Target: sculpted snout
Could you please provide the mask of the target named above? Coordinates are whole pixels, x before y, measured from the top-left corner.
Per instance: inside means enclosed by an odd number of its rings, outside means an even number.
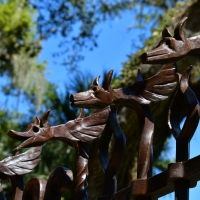
[[[157,47],[153,50],[150,51],[142,54],[141,59],[142,57],[142,62],[146,64],[167,64],[179,61],[182,58],[186,55],[191,53],[191,44],[190,39],[186,38],[184,33],[183,30],[183,26],[187,19],[187,17],[185,17],[178,23],[174,31],[174,36],[172,36],[172,35],[167,28],[164,28],[162,32],[162,39],[159,43]]]
[[[169,57],[171,57],[170,55],[174,54],[174,53],[171,49],[167,48],[168,47],[164,44],[148,52],[144,53],[141,55],[142,61],[143,63],[148,64],[165,64],[167,61]]]
[[[39,146],[43,144],[47,141],[51,139],[51,135],[48,135],[48,138],[47,136],[44,132],[46,131],[42,129],[37,128],[39,130],[33,129],[35,131],[30,130],[26,132],[19,132],[12,130],[11,130],[6,134],[9,136],[14,139],[18,140],[23,141],[14,151],[17,151],[21,149],[21,148],[32,147]]]
[[[11,130],[6,134],[10,137],[17,140],[23,141],[18,147],[13,150],[16,151],[22,149],[20,148],[31,147],[39,146],[43,144],[52,138],[52,135],[50,127],[48,123],[48,118],[50,111],[50,109],[43,114],[41,121],[37,116],[34,120],[34,123],[29,124],[25,132],[19,132],[12,130]]]
[[[108,106],[110,102],[110,99],[108,102],[108,97],[110,98],[109,94],[106,94],[108,93],[104,91],[103,93],[102,91],[94,92],[93,90],[89,90],[85,92],[76,93],[71,95],[70,98],[71,105],[72,107],[85,108],[102,108]]]
[[[144,53],[141,55],[142,61],[143,63],[148,64],[166,64],[179,61],[180,59],[190,52],[190,44],[182,41],[174,41],[173,39],[165,41],[163,44],[162,44],[156,48],[148,52]],[[169,43],[167,42],[170,41]]]
[[[90,90],[88,91],[77,93],[72,94],[70,97],[71,106],[75,107],[84,108],[89,108],[91,103],[94,101],[95,101],[96,98],[93,92],[94,91],[90,91]]]
[[[10,130],[7,134],[8,136],[16,140],[23,141],[24,141],[30,137],[32,137],[32,134],[29,132],[19,132],[12,130]]]
[[[81,101],[90,100],[94,96],[91,91],[84,91],[86,92],[82,92],[71,94],[70,99],[70,101],[71,103],[76,102],[74,103]]]

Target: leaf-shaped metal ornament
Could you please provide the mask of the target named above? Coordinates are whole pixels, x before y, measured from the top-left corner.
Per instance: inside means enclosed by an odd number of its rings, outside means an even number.
[[[25,152],[24,153],[9,157],[1,161],[0,162],[0,172],[7,175],[11,176],[16,175],[22,175],[31,172],[35,166],[39,163],[41,159],[36,159],[41,153],[42,146],[39,147],[33,147],[29,149]]]

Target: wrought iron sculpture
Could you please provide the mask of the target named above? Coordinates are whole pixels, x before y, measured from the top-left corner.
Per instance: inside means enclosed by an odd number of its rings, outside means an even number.
[[[68,192],[71,186],[73,179],[73,174],[71,170],[64,167],[57,167],[51,174],[47,182],[45,179],[38,178],[34,178],[30,179],[26,185],[22,198],[22,200],[56,200],[61,199],[61,194],[64,193]]]
[[[76,185],[74,193],[74,199],[79,200],[84,200],[88,199],[87,188],[89,149],[87,142],[95,139],[101,134],[98,154],[104,173],[104,186],[102,195],[97,200],[129,200],[132,196],[137,200],[154,200],[170,192],[175,191],[175,196],[177,200],[188,200],[189,188],[194,187],[200,176],[200,155],[189,160],[189,143],[198,125],[200,113],[199,103],[194,93],[190,88],[188,84],[188,78],[191,67],[189,67],[181,74],[177,73],[177,67],[175,62],[187,55],[193,55],[199,57],[200,45],[200,36],[189,38],[184,37],[183,26],[187,18],[185,18],[178,23],[175,29],[173,38],[167,29],[163,29],[162,36],[163,38],[155,50],[142,54],[142,59],[144,63],[157,63],[164,64],[160,71],[156,75],[145,80],[144,81],[139,70],[137,80],[133,85],[127,87],[115,89],[111,88],[111,82],[113,71],[112,69],[104,79],[102,87],[99,84],[99,76],[95,79],[91,88],[87,91],[71,95],[70,99],[72,107],[89,108],[99,109],[86,118],[82,109],[77,119],[68,122],[57,126],[51,126],[47,123],[50,110],[46,111],[40,120],[37,116],[33,123],[28,126],[26,132],[18,132],[11,129],[7,135],[14,139],[22,141],[22,143],[13,150],[17,153],[21,148],[28,147],[32,147],[26,152],[6,159],[0,162],[0,178],[10,177],[15,193],[13,199],[18,200],[28,200],[32,199],[47,200],[56,200],[61,199],[61,194],[68,191],[73,180],[73,171],[64,167],[59,167],[54,170],[47,181],[43,179],[35,178],[31,179],[24,188],[21,175],[30,171],[38,164],[39,159],[35,159],[40,155],[42,145],[50,140],[59,140],[73,146],[77,152],[77,166]],[[169,109],[168,124],[171,131],[176,141],[176,163],[171,163],[166,171],[152,177],[152,171],[153,155],[152,146],[154,130],[154,120],[149,105],[152,102],[163,101],[176,88],[173,100]],[[138,119],[141,136],[138,153],[137,179],[131,181],[130,185],[122,190],[117,191],[117,172],[121,163],[126,147],[126,137],[121,129],[117,119],[117,111],[119,105],[125,106],[136,112]],[[183,128],[180,128],[180,123],[179,116],[181,112],[182,98],[186,98],[187,102],[188,112]],[[112,154],[109,160],[108,151],[112,135],[113,134],[115,142]],[[0,199],[5,199],[1,186],[0,188]]]
[[[78,157],[77,162],[77,173],[76,182],[77,180],[75,191],[75,199],[87,199],[87,181],[88,169],[87,169],[89,154],[88,147],[86,142],[95,139],[102,132],[106,124],[107,118],[108,120],[109,108],[107,107],[101,110],[97,110],[88,117],[85,117],[82,109],[79,116],[77,119],[70,121],[65,124],[63,124],[56,126],[50,126],[48,123],[48,118],[50,110],[44,113],[41,120],[36,116],[34,123],[29,125],[26,132],[17,132],[12,130],[8,132],[8,135],[14,139],[24,141],[18,147],[13,150],[17,151],[22,148],[26,147],[42,145],[52,139],[55,140],[60,140],[65,143],[72,145],[76,149]],[[45,195],[49,197],[46,199],[56,199],[46,191]],[[50,191],[47,187],[46,190]],[[51,185],[51,183],[48,184]]]
[[[174,31],[174,36],[172,36],[172,35],[167,28],[163,29],[162,34],[162,39],[159,43],[156,48],[151,51],[145,53],[141,55],[142,61],[143,63],[150,64],[164,64],[174,62],[176,62],[182,58],[187,55],[196,56],[194,57],[200,58],[200,36],[190,37],[192,38],[186,38],[183,29],[183,27],[187,19],[187,17],[185,17],[178,23]]]
[[[109,108],[105,108],[100,110],[97,110],[88,117],[80,118],[80,117],[74,120],[69,121],[65,124],[63,124],[56,126],[50,126],[48,123],[48,118],[50,110],[46,111],[43,115],[41,120],[37,117],[35,118],[34,123],[29,124],[26,132],[19,132],[11,130],[6,134],[12,138],[18,140],[23,141],[19,146],[14,149],[15,152],[25,147],[30,147],[42,145],[50,140],[59,140],[63,142],[67,143],[74,146],[74,142],[82,141],[83,142],[90,141],[98,137],[101,133],[105,127],[109,112]]]
[[[111,81],[113,72],[113,69],[109,72],[103,82],[103,86],[102,87],[98,85],[99,80],[99,76],[94,80],[93,85],[88,91],[82,92],[76,94],[72,94],[70,98],[71,104],[73,107],[92,108],[97,108],[104,107],[111,104],[124,105],[133,104],[137,102],[141,104],[147,104],[158,101],[164,100],[168,97],[166,95],[173,91],[177,84],[175,81],[176,68],[174,64],[171,64],[163,66],[159,73],[152,77],[148,79],[144,80],[139,80],[132,85],[127,87],[116,89],[112,89],[111,85]]]

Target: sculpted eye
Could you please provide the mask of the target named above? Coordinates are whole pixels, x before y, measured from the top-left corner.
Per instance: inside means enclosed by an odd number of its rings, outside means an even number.
[[[97,87],[93,87],[92,89],[94,92],[97,91]]]
[[[31,129],[36,133],[39,132],[39,127],[35,126]]]

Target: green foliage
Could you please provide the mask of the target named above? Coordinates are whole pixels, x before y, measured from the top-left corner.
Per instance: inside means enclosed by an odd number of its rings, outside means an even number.
[[[25,1],[15,0],[10,0],[1,4],[0,15],[0,25],[1,29],[0,31],[2,39],[1,42],[1,48],[6,46],[6,50],[2,49],[6,52],[16,52],[18,53],[19,48],[23,46],[23,47],[29,43],[34,39],[34,36],[35,32],[30,32],[35,26],[32,20],[32,16],[33,10],[26,3],[25,5]]]
[[[12,150],[15,145],[16,145],[16,141],[13,140],[8,137],[7,136],[6,134],[9,130],[14,129],[18,129],[20,125],[20,122],[19,124],[21,117],[22,119],[22,115],[16,112],[17,111],[10,112],[7,110],[0,110],[0,145],[0,149],[1,153],[0,156],[0,160],[1,160],[9,156],[11,156],[13,155]],[[19,121],[19,122],[17,122],[13,119],[18,119]]]
[[[12,151],[17,144],[17,142],[8,137],[6,133],[10,130],[13,129],[19,129],[21,118],[22,120],[22,115],[16,112],[17,111],[10,112],[7,110],[0,110],[0,152],[1,152],[0,156],[0,160],[2,160],[10,156],[12,156],[14,155]],[[10,183],[8,181],[3,181],[3,189],[5,194],[7,194],[7,198],[10,199],[11,199],[10,193],[11,189]],[[17,119],[19,120],[18,122],[15,120],[13,119]]]
[[[36,38],[36,26],[33,20],[35,11],[25,0],[10,0],[3,2],[0,6],[0,71],[0,76],[6,75],[9,80],[7,84],[3,86],[3,91],[7,94],[11,94],[19,98],[21,94],[23,94],[30,98],[30,96],[35,96],[33,103],[39,106],[41,103],[41,97],[43,93],[44,89],[44,83],[45,63],[37,63],[37,57],[41,49],[40,40]]]

